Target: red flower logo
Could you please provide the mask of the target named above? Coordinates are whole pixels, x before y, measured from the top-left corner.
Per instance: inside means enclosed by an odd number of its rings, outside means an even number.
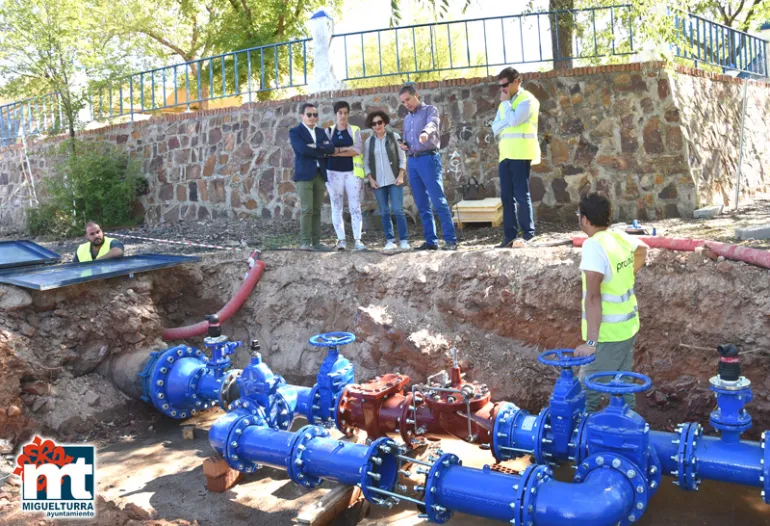
[[[56,445],[52,440],[48,440],[43,441],[39,436],[35,436],[32,442],[23,448],[23,453],[17,457],[17,466],[13,473],[24,479],[24,466],[28,464],[33,464],[37,466],[50,463],[62,467],[73,462],[74,458],[67,455],[63,447]],[[37,482],[37,490],[42,492],[47,486],[47,478],[43,476],[39,476]]]

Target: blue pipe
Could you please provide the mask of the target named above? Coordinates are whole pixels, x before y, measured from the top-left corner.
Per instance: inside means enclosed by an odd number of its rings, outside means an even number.
[[[538,526],[562,526],[566,524],[577,526],[615,525],[626,520],[633,509],[634,489],[623,474],[615,470],[604,468],[590,473],[582,483],[564,483],[552,479],[540,487],[535,502],[535,518],[534,523]],[[635,521],[641,515],[637,513]]]
[[[763,488],[764,467],[763,463],[764,451],[759,442],[740,441],[736,443],[709,436],[698,436],[694,448],[694,453],[686,455],[682,462],[692,464],[691,458],[695,457],[694,471],[697,478],[705,480],[713,480]],[[681,467],[678,456],[679,444],[683,438],[681,434],[654,431],[650,432],[650,443],[655,449],[661,462],[661,466],[664,474],[670,475]]]
[[[597,466],[583,479],[576,483],[563,483],[553,479],[553,472],[545,466],[531,466],[521,475],[510,475],[492,471],[487,465],[482,470],[462,466],[455,455],[443,455],[432,467],[427,477],[425,489],[427,515],[432,522],[446,523],[454,512],[458,512],[519,525],[554,526],[567,524],[581,526],[598,526],[632,522],[640,518],[645,506],[636,509],[635,502],[639,503],[632,484],[622,468],[618,469],[608,466]]]

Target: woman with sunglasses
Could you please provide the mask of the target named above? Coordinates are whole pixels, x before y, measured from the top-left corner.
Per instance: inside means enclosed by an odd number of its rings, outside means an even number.
[[[364,167],[369,183],[374,190],[386,239],[384,250],[409,249],[407,223],[403,207],[403,194],[404,176],[406,165],[406,154],[398,145],[402,141],[400,136],[395,132],[387,130],[386,126],[390,123],[390,119],[386,112],[377,110],[367,116],[366,125],[374,131],[373,136],[369,137],[364,146]],[[400,243],[397,248],[391,217],[391,208],[396,221]]]
[[[328,180],[326,184],[330,199],[332,221],[338,239],[337,250],[346,250],[345,232],[343,216],[345,193],[347,195],[353,233],[355,250],[365,250],[365,245],[361,242],[362,226],[362,217],[360,203],[360,198],[363,187],[364,172],[361,151],[362,140],[359,127],[348,123],[350,108],[349,104],[343,101],[338,101],[332,106],[336,116],[335,125],[327,130],[327,135],[335,148],[335,153],[328,158],[327,167]]]

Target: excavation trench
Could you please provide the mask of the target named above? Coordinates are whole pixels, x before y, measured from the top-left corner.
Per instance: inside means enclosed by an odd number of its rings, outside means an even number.
[[[380,255],[375,253],[313,254],[298,252],[267,252],[262,256],[268,268],[240,310],[222,326],[231,340],[261,340],[264,362],[292,383],[311,386],[325,354],[306,344],[309,336],[328,331],[352,331],[358,340],[341,351],[355,364],[357,381],[392,372],[407,374],[414,382],[447,367],[450,348],[457,347],[468,378],[488,384],[493,400],[507,400],[536,413],[546,404],[557,372],[536,362],[537,353],[545,349],[574,347],[579,341],[580,298],[579,249],[559,248],[510,251],[487,250],[450,253]],[[74,437],[96,424],[155,413],[153,408],[133,399],[140,395],[139,384],[130,372],[139,367],[148,353],[178,343],[161,341],[162,328],[189,325],[220,309],[236,293],[248,269],[244,257],[205,254],[201,263],[41,292],[29,292],[0,285],[0,437],[17,444],[39,430],[64,438]],[[636,350],[635,369],[653,378],[653,389],[637,396],[637,410],[655,429],[666,430],[683,421],[699,421],[708,430],[708,415],[715,405],[707,380],[716,372],[716,344],[730,342],[743,349],[743,373],[753,382],[754,400],[747,406],[755,425],[744,437],[756,439],[760,431],[770,427],[770,378],[766,374],[770,334],[770,271],[728,261],[714,262],[699,254],[652,250],[648,266],[639,273],[637,288],[642,327]],[[234,355],[234,367],[245,367],[249,356],[245,350]],[[185,342],[202,348],[200,337]]]

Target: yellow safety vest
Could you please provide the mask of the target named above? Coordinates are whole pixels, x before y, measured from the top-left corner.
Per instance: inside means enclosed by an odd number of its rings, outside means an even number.
[[[364,160],[363,155],[359,155],[354,157],[353,158],[353,164],[354,168],[353,170],[354,176],[359,177],[357,178],[365,179]],[[351,131],[352,138],[355,144],[355,135],[360,132],[360,128],[354,125],[350,124],[348,126]],[[336,125],[331,128],[331,132],[333,136]]]
[[[540,147],[537,139],[539,104],[537,98],[525,89],[520,88],[519,92],[511,102],[511,106],[514,110],[522,101],[529,100],[532,107],[532,115],[527,121],[517,126],[509,126],[503,129],[499,136],[499,161],[501,162],[506,159],[521,160],[531,160],[533,165],[539,164],[541,159]],[[504,115],[504,103],[500,103],[496,119],[502,119]]]
[[[91,250],[91,244],[89,241],[78,246],[77,253],[79,262],[89,262],[94,260]],[[101,257],[108,253],[110,249],[110,245],[114,238],[105,237],[97,255],[97,258]]]
[[[634,336],[638,331],[640,326],[637,302],[634,289],[635,280],[634,271],[634,256],[635,248],[627,238],[622,234],[605,230],[597,232],[592,236],[606,252],[612,273],[612,279],[601,284],[602,307],[602,319],[598,338],[598,342],[615,342],[627,340]],[[585,307],[586,287],[585,272],[582,277],[583,289],[582,312],[582,338],[587,340],[587,324]]]

